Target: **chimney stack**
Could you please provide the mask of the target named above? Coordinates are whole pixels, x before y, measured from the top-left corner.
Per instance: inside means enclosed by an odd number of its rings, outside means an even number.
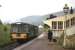
[[[73,14],[73,10],[71,6],[70,13],[71,14]]]

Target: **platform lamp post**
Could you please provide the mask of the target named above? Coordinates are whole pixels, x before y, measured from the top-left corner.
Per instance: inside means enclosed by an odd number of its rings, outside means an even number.
[[[64,39],[63,46],[67,45],[66,44],[65,42],[67,41],[65,41],[66,35],[66,23],[67,15],[69,11],[69,8],[66,3],[63,9],[65,16],[65,17],[64,21],[65,19],[64,24]]]

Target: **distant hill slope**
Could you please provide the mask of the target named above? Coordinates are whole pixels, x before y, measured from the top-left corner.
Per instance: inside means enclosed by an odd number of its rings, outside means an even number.
[[[48,15],[38,16],[31,16],[25,17],[20,19],[20,22],[23,22],[35,25],[39,26],[37,25],[43,25],[43,21],[44,21],[51,16],[50,15],[49,13]],[[63,15],[63,12],[58,12],[54,13],[51,14],[58,16]]]
[[[25,17],[19,20],[22,22],[23,22],[36,25],[38,26],[39,25],[43,25],[43,21],[44,21],[51,16],[49,15],[51,14],[46,14],[48,15],[38,16],[31,16]],[[58,16],[63,16],[64,14],[64,12],[62,11],[59,12],[51,13],[52,14],[55,16],[60,17]],[[75,14],[75,9],[73,9],[74,11]]]
[[[36,26],[43,24],[43,21],[44,17],[40,16],[30,16],[20,19],[21,22],[30,23],[28,24],[38,25]]]

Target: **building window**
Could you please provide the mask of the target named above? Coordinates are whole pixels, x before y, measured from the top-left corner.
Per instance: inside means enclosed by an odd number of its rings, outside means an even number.
[[[71,20],[71,25],[75,25],[75,18],[74,16]]]
[[[52,21],[52,29],[57,29],[57,21]]]
[[[69,20],[67,20],[66,23],[66,28],[69,27]]]
[[[58,29],[63,29],[63,21],[58,21]]]

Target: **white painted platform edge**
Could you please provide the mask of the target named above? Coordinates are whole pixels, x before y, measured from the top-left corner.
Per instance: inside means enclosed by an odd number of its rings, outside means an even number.
[[[44,34],[42,33],[41,35],[34,39],[29,42],[27,42],[27,43],[20,46],[12,50],[20,50],[25,47],[29,45],[30,45],[41,36]]]

